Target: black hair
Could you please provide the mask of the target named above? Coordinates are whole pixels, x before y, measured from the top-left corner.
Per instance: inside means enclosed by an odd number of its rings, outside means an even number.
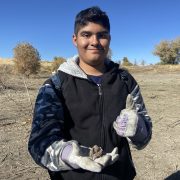
[[[110,32],[110,26],[109,19],[105,11],[104,13],[99,7],[96,6],[92,6],[94,7],[91,7],[81,11],[76,15],[74,27],[74,32],[77,36],[77,34],[80,28],[86,25],[90,22],[91,22],[95,23],[100,24]]]

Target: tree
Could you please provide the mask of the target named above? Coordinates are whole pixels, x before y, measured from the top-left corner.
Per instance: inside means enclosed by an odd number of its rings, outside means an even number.
[[[137,62],[135,58],[134,62],[134,66],[137,66]]]
[[[174,48],[176,53],[175,64],[179,64],[180,62],[180,37],[179,37],[175,39],[173,45]]]
[[[61,64],[66,61],[66,59],[62,57],[59,57],[55,56],[52,62],[51,68],[53,72],[54,70],[56,72],[60,65]]]
[[[127,57],[124,57],[122,60],[122,66],[132,66],[133,64],[129,61]]]
[[[160,57],[161,63],[162,64],[175,64],[179,62],[176,62],[177,60],[178,53],[180,49],[180,38],[178,38],[172,41],[166,41],[168,40],[162,41],[156,46],[154,51],[153,54]]]
[[[145,66],[145,60],[143,58],[141,61],[141,66]]]
[[[40,61],[41,59],[38,51],[29,43],[18,43],[14,49],[13,48],[14,54],[14,59],[15,67],[18,72],[19,73],[23,74],[27,76],[29,76],[31,74],[36,74],[40,69]]]

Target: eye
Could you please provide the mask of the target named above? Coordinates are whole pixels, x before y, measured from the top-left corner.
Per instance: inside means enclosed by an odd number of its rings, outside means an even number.
[[[82,31],[81,36],[85,38],[89,38],[91,35],[91,34],[87,32],[83,32]]]
[[[98,36],[98,38],[103,39],[108,39],[109,38],[109,34],[107,33],[99,33]]]

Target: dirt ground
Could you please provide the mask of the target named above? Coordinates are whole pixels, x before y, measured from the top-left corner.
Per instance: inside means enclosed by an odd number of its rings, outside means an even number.
[[[180,179],[180,71],[158,72],[152,68],[151,71],[143,71],[131,72],[139,84],[143,95],[146,106],[153,123],[153,136],[149,145],[144,149],[140,151],[132,149],[132,153],[137,172],[136,180],[160,180],[164,179],[171,180]],[[40,86],[49,75],[42,75],[38,77],[31,77],[24,82],[23,78],[19,76],[2,73],[0,73],[0,151],[0,180],[48,180],[47,172],[33,162],[27,150],[27,143],[31,127],[32,104],[33,104],[39,88]],[[27,90],[26,85],[28,88],[28,92]]]

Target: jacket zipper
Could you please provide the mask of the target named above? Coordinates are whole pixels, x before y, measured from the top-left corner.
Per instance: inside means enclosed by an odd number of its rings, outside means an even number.
[[[103,99],[102,94],[103,96],[102,85],[101,84],[97,84],[98,88],[99,97],[100,111],[100,119],[102,123],[101,135],[100,139],[100,143],[103,148],[105,144],[105,142],[104,144],[105,138],[105,131],[104,122],[103,107]],[[103,175],[102,174],[100,179],[103,179]]]
[[[97,84],[99,93],[100,99],[102,99],[102,96],[101,98],[102,94],[102,89],[101,84]]]

